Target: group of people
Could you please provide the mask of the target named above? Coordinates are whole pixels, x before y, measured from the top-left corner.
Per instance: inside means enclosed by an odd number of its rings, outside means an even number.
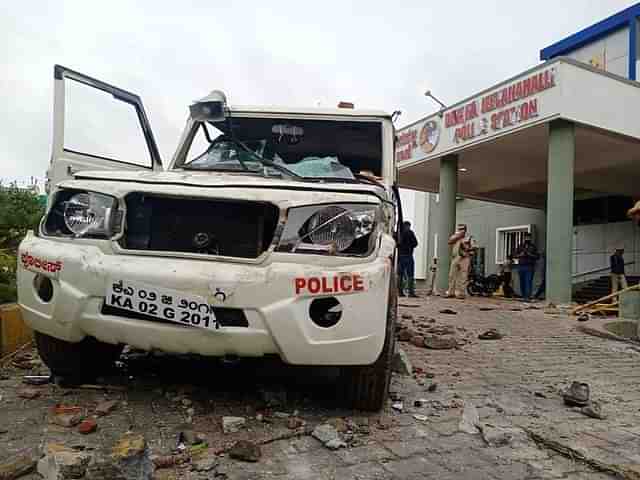
[[[544,295],[545,283],[544,275],[538,290],[533,295],[533,281],[537,262],[541,257],[530,233],[525,233],[523,243],[517,247],[513,255],[509,255],[503,264],[501,274],[504,294],[508,297],[514,296],[512,285],[512,271],[517,259],[520,283],[521,297],[528,302],[532,297],[539,298]],[[466,293],[469,273],[472,258],[477,249],[468,233],[467,225],[460,224],[453,235],[449,238],[448,242],[451,247],[451,262],[449,270],[449,283],[445,296],[449,298],[466,298]],[[399,296],[417,297],[415,289],[415,265],[413,253],[418,244],[417,238],[411,228],[410,221],[403,222],[398,250],[399,256],[398,260],[399,274]],[[429,283],[428,294],[436,293],[435,286],[436,276],[438,267],[437,258],[434,258],[430,270],[431,277]]]
[[[537,262],[545,257],[539,253],[530,233],[525,233],[523,241],[505,260],[501,266],[501,273],[503,292],[506,297],[514,297],[515,293],[512,286],[512,272],[516,263],[520,282],[520,292],[523,300],[529,301],[533,298],[539,299],[544,295],[546,284],[546,268],[542,268],[542,280],[535,294],[533,294],[533,283]],[[465,298],[471,259],[476,250],[465,224],[460,224],[448,241],[451,248],[451,259],[448,289],[445,293],[446,297]],[[409,222],[405,221],[402,226],[398,250],[399,256],[398,260],[399,274],[398,284],[400,296],[418,297],[415,288],[415,264],[413,255],[418,242]],[[611,278],[611,289],[613,293],[627,288],[625,273],[624,248],[618,247],[610,258]],[[437,258],[434,258],[430,270],[428,294],[436,293],[435,283],[438,267]],[[640,200],[626,213],[633,222],[640,226]]]

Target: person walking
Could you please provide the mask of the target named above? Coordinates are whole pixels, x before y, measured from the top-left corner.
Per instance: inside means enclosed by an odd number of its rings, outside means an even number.
[[[518,260],[518,267],[520,283],[521,296],[524,301],[528,302],[531,300],[533,283],[533,279],[535,271],[536,263],[539,257],[536,247],[532,240],[532,236],[529,232],[524,235],[524,241],[516,250],[516,257]]]
[[[610,258],[610,262],[611,272],[610,276],[611,280],[611,293],[616,293],[620,289],[626,289],[628,285],[626,280],[625,273],[624,250],[623,248],[616,248],[614,254]]]
[[[399,279],[399,296],[405,297],[405,287],[408,288],[408,297],[419,298],[415,291],[415,264],[413,255],[414,251],[418,244],[417,238],[411,228],[411,223],[408,221],[403,221],[400,240],[398,247]]]
[[[469,271],[471,260],[471,254],[473,250],[470,240],[467,236],[467,226],[461,223],[454,234],[449,238],[448,242],[452,247],[451,262],[449,274],[449,282],[448,289],[445,295],[448,298],[456,297],[462,299],[466,298],[466,293]]]

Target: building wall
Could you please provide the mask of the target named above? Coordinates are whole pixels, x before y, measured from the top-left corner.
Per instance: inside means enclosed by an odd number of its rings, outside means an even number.
[[[629,28],[622,28],[596,41],[579,48],[566,56],[591,65],[617,75],[628,77],[629,39]]]
[[[573,274],[588,272],[596,269],[609,268],[609,258],[615,249],[621,247],[625,249],[625,262],[636,262],[626,267],[626,273],[636,275],[640,274],[640,229],[629,221],[612,223],[578,226],[574,227]],[[590,274],[580,276],[579,281],[584,281],[610,273],[607,271]]]

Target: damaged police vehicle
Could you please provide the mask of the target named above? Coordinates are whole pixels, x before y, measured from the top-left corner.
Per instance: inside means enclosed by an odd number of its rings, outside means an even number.
[[[126,344],[139,349],[220,357],[256,357],[275,355],[290,365],[340,366],[336,390],[344,405],[367,410],[380,409],[387,396],[395,338],[396,296],[396,231],[401,216],[395,180],[394,129],[389,114],[350,108],[316,109],[231,106],[219,90],[192,104],[182,137],[168,168],[164,169],[142,102],[137,95],[58,65],[54,69],[53,153],[47,174],[49,194],[47,210],[37,232],[30,233],[20,245],[18,276],[19,303],[26,322],[34,329],[39,353],[54,375],[76,378],[93,376],[113,364]]]

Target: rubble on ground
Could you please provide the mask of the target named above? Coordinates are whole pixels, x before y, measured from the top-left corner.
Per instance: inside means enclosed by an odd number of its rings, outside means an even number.
[[[222,418],[222,425],[224,434],[229,434],[234,433],[238,431],[245,426],[246,420],[244,417],[226,416]]]
[[[392,360],[392,371],[401,375],[411,375],[412,371],[413,371],[411,363],[407,354],[401,348],[397,348]]]
[[[260,447],[254,443],[250,441],[246,440],[240,440],[234,444],[229,452],[229,456],[234,459],[249,462],[258,462],[262,455]]]

